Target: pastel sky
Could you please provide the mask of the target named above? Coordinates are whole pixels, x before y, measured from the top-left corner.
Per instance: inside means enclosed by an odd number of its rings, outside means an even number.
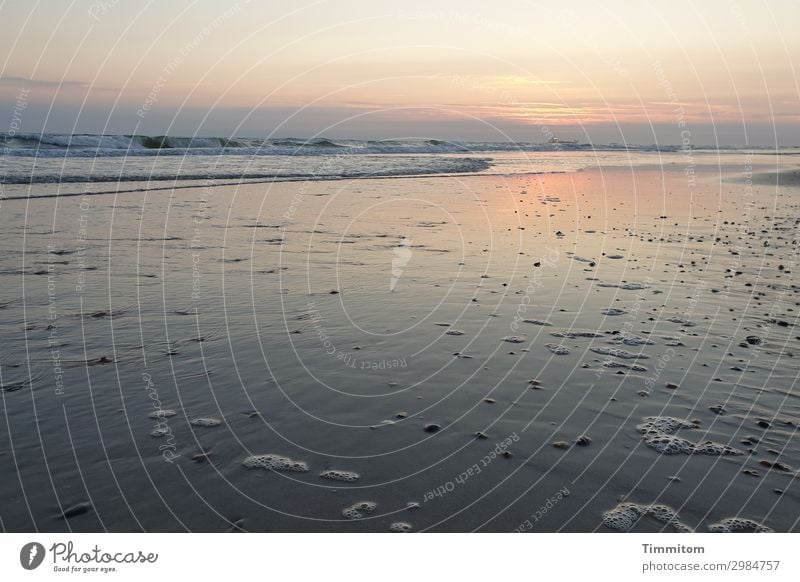
[[[407,0],[403,2],[339,0],[142,1],[126,0],[7,0],[0,5],[0,101],[8,124],[17,111],[24,131],[206,135],[465,139],[543,141],[550,135],[596,142],[667,143],[721,144],[800,145],[800,84],[796,61],[800,60],[800,3],[795,0],[547,1]]]

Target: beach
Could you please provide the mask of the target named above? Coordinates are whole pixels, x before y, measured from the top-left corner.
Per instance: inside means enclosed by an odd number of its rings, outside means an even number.
[[[72,197],[36,197],[46,186],[28,185],[30,196],[3,199],[0,317],[3,341],[0,451],[2,527],[5,531],[587,532],[740,529],[799,530],[800,496],[795,482],[800,461],[795,264],[799,186],[760,177],[775,169],[794,171],[793,157],[734,152],[691,159],[680,152],[639,153],[635,166],[610,159],[576,169],[569,153],[553,152],[546,173],[509,172],[510,160],[504,172],[456,168],[432,176],[316,179],[219,185],[220,178],[168,189],[95,194],[98,184],[76,185]]]

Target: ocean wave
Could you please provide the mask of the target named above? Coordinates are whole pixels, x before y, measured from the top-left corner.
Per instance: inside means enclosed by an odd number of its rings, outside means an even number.
[[[575,142],[537,143],[519,142],[471,142],[430,139],[398,140],[364,140],[319,138],[307,139],[289,137],[272,139],[237,137],[189,137],[169,136],[32,133],[5,135],[3,153],[7,156],[58,157],[106,157],[164,155],[188,156],[193,155],[274,155],[287,156],[302,155],[306,156],[339,154],[343,155],[382,154],[510,152],[609,151],[675,151],[673,146],[634,146],[622,144],[590,144]]]
[[[375,156],[359,158],[357,162],[348,164],[331,158],[315,158],[319,162],[314,164],[300,164],[293,161],[253,166],[246,157],[226,157],[224,164],[214,163],[213,158],[207,158],[196,164],[170,163],[172,159],[152,161],[159,163],[145,165],[132,163],[128,160],[120,160],[117,164],[100,166],[87,160],[73,160],[69,165],[51,160],[40,161],[34,165],[9,166],[0,178],[0,183],[12,185],[145,182],[220,180],[232,181],[267,180],[308,180],[427,175],[441,175],[475,173],[487,170],[492,166],[490,158],[454,157]]]

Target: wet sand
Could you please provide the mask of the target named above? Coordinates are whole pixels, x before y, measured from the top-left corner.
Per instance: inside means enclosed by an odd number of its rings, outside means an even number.
[[[744,168],[700,169],[690,175],[678,164],[666,170],[620,168],[561,174],[264,184],[3,203],[0,310],[3,429],[0,433],[0,522],[5,531],[619,531],[742,529],[798,530],[800,461],[795,259],[800,190],[797,183],[739,182]]]
[[[800,170],[794,169],[788,169],[775,172],[758,172],[753,175],[752,180],[752,184],[771,186],[784,186],[795,187],[800,186]],[[746,181],[746,177],[739,180]]]

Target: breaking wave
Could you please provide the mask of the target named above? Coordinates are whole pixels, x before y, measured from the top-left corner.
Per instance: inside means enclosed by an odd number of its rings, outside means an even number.
[[[42,133],[5,135],[3,153],[9,156],[64,157],[103,157],[161,155],[283,155],[379,154],[464,153],[503,151],[625,151],[652,151],[657,146],[631,146],[616,144],[603,145],[566,142],[547,143],[499,142],[463,142],[436,140],[349,140],[284,138],[272,139],[228,137],[193,137],[126,135],[62,134]]]

